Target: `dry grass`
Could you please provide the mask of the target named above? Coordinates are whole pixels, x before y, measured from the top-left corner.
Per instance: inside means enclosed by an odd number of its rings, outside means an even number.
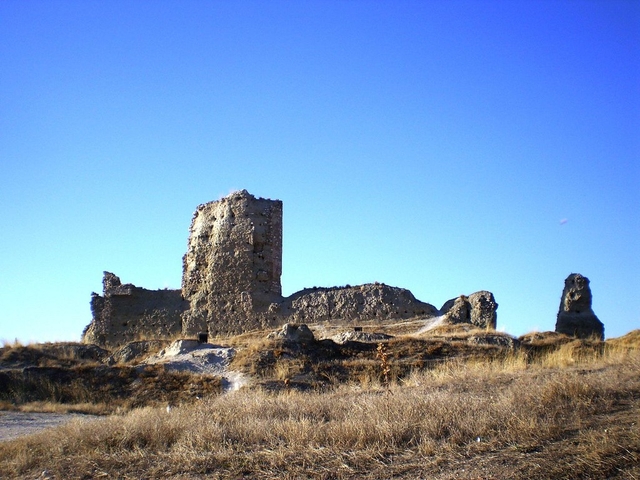
[[[110,352],[95,346],[72,342],[46,343],[35,343],[24,345],[19,342],[5,344],[0,350],[0,364],[8,367],[21,368],[25,366],[54,367],[63,367],[67,368],[79,364],[96,365]]]
[[[90,402],[69,404],[50,401],[39,401],[29,402],[17,405],[13,403],[4,401],[0,401],[0,411],[12,411],[46,413],[58,413],[62,414],[71,413],[75,413],[93,415],[105,415],[113,412],[113,407],[104,403],[88,403]]]
[[[2,345],[0,348],[14,348],[22,346],[24,346],[24,344],[18,339],[17,338],[12,341],[7,339],[2,338],[4,339],[0,339],[0,344]]]
[[[173,409],[141,408],[122,415],[84,423],[77,421],[51,431],[0,444],[0,471],[8,478],[35,478],[46,469],[50,478],[246,478],[568,478],[638,478],[640,474],[640,351],[613,346],[599,349],[572,347],[555,354],[531,356],[522,351],[483,362],[476,359],[447,361],[429,370],[415,370],[385,386],[352,382],[323,392],[287,390],[275,393],[264,390],[241,391]]]
[[[386,365],[382,367],[377,344],[351,341],[340,345],[328,339],[302,345],[277,339],[269,339],[254,333],[236,337],[226,342],[239,349],[231,365],[233,369],[242,371],[255,379],[254,385],[270,389],[289,387],[320,390],[346,383],[370,385],[402,380],[416,370],[430,369],[453,358],[468,361],[474,358],[484,362],[511,354],[512,350],[503,345],[475,343],[471,340],[481,338],[507,338],[514,341],[509,335],[481,330],[456,329],[439,335],[401,336],[380,343],[384,347]]]
[[[640,348],[640,329],[636,329],[620,337],[609,339],[606,343],[619,347],[626,348]]]
[[[220,394],[222,390],[221,377],[206,375],[194,375],[183,372],[166,371],[162,365],[147,366],[142,369],[130,366],[117,366],[113,367],[84,365],[71,368],[32,368],[27,370],[0,371],[0,403],[24,411],[42,409],[41,411],[73,411],[105,414],[150,405],[161,405],[193,402],[198,398]]]

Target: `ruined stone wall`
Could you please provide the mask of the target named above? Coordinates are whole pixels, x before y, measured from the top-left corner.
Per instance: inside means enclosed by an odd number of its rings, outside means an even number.
[[[281,302],[282,238],[282,201],[257,198],[242,189],[218,201],[200,205],[195,212],[190,229],[187,252],[183,258],[182,291],[191,308],[183,315],[183,333],[190,334],[205,330],[212,334],[236,333],[248,329],[271,325],[275,322],[271,305]]]
[[[281,294],[282,250],[282,201],[256,198],[243,189],[219,200],[197,206],[190,226],[187,251],[183,258],[182,290],[147,290],[130,284],[122,285],[118,277],[106,271],[103,282],[103,295],[93,294],[91,302],[93,320],[83,334],[83,341],[108,347],[120,345],[139,338],[165,338],[177,335],[190,336],[206,331],[210,336],[236,334],[251,330],[276,327],[288,322],[301,323],[335,322],[353,324],[419,317],[427,318],[441,314],[434,306],[417,300],[408,290],[377,283],[351,287],[317,288],[303,290],[283,299]],[[463,321],[495,328],[495,310],[497,306],[491,292],[478,292],[465,299],[464,305],[452,309],[455,300],[446,303],[455,321]]]
[[[103,283],[103,296],[92,293],[91,308],[93,318],[83,334],[83,341],[106,347],[114,347],[139,339],[146,339],[165,338],[179,335],[181,331],[181,315],[188,305],[182,300],[181,290],[149,290],[129,284],[122,284],[117,276],[109,272],[104,272]]]

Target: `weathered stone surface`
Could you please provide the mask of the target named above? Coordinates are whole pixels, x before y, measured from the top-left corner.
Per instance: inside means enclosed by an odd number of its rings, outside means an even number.
[[[124,363],[143,358],[149,355],[154,351],[158,351],[167,346],[168,341],[164,340],[144,340],[129,343],[118,349],[113,354],[109,356],[106,362],[111,365],[117,363]]]
[[[92,293],[91,306],[93,319],[83,333],[83,342],[96,344],[104,347],[111,348],[142,339],[164,338],[180,334],[182,325],[180,316],[187,306],[182,298],[180,290],[149,290],[129,284],[122,284],[117,276],[109,272],[104,272],[103,283],[103,296]]]
[[[308,343],[313,342],[315,338],[313,333],[306,324],[301,324],[299,325],[290,323],[286,323],[281,329],[268,335],[270,339],[278,338],[297,343]]]
[[[282,303],[280,310],[284,316],[295,322],[303,322],[314,323],[326,321],[336,321],[342,323],[353,323],[376,320],[403,319],[419,316],[433,316],[437,314],[437,310],[434,306],[417,300],[409,290],[389,286],[379,283],[349,287],[319,288],[302,290],[285,299]]]
[[[476,335],[469,337],[467,341],[474,345],[480,345],[495,346],[504,347],[512,349],[516,348],[520,345],[520,341],[515,338],[505,334],[487,334],[483,335]]]
[[[352,331],[343,332],[331,338],[334,342],[341,344],[351,341],[363,342],[368,343],[376,343],[389,340],[395,337],[394,336],[379,332],[368,332],[356,331],[350,330]]]
[[[480,328],[486,328],[495,329],[497,322],[497,310],[498,306],[492,293],[487,291],[478,291],[468,296],[462,295],[460,297],[447,301],[440,310],[440,314],[444,316],[443,323],[455,324],[462,323],[469,323]]]
[[[572,273],[566,278],[558,313],[555,331],[580,338],[584,338],[595,337],[600,339],[604,339],[604,326],[593,312],[592,307],[592,296],[589,284],[589,279],[580,274]]]
[[[497,311],[498,305],[492,293],[488,291],[480,291],[469,295],[469,302],[471,306],[471,323],[478,326],[478,327],[495,329],[497,324]]]
[[[218,201],[200,205],[194,214],[191,224],[187,251],[183,259],[182,293],[191,306],[183,316],[183,333],[192,334],[202,331],[208,331],[210,335],[234,333],[273,325],[277,320],[268,307],[281,301],[282,227],[282,201],[257,198],[242,189]]]
[[[453,324],[464,323],[471,323],[471,306],[467,296],[462,295],[459,297],[448,301],[442,306],[441,312],[444,316],[444,320],[443,323]]]

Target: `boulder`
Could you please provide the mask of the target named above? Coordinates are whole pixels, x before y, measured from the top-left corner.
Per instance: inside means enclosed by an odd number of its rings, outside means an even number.
[[[442,310],[444,313],[444,323],[452,324],[465,323],[471,323],[471,306],[467,296],[461,295],[460,297],[450,300],[444,304]]]
[[[443,323],[450,324],[468,323],[481,328],[495,329],[497,322],[497,310],[498,306],[492,293],[488,291],[478,291],[468,296],[462,295],[457,298],[445,302],[440,311],[443,316]]]
[[[488,291],[479,291],[469,295],[469,302],[471,306],[471,323],[481,328],[486,328],[495,329],[497,324],[497,311],[498,305],[492,293]]]
[[[336,343],[343,344],[350,341],[354,341],[368,343],[377,343],[395,338],[393,337],[394,336],[379,332],[368,332],[356,331],[352,330],[350,331],[346,331],[332,337],[331,339]]]
[[[520,344],[520,341],[517,339],[508,335],[502,334],[487,334],[485,335],[474,335],[468,338],[467,340],[470,344],[477,345],[495,346],[508,348],[511,349],[517,348]]]
[[[115,351],[107,360],[107,363],[111,365],[117,363],[125,363],[137,359],[143,358],[151,354],[152,352],[159,351],[167,345],[168,341],[162,340],[147,340],[145,341],[137,341],[129,343]]]
[[[604,325],[597,317],[592,309],[592,295],[589,284],[589,279],[581,274],[572,273],[566,278],[558,313],[555,331],[561,333],[579,338],[593,338],[604,339]]]
[[[315,341],[315,338],[313,333],[306,324],[296,325],[298,324],[287,323],[278,331],[270,333],[267,338],[274,339],[284,339],[284,340],[296,343],[311,343]]]

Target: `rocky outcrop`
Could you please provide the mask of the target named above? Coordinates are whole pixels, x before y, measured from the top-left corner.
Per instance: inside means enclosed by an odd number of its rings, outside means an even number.
[[[461,295],[460,297],[449,300],[444,304],[440,310],[440,312],[443,316],[443,324],[471,323],[471,306],[466,295]]]
[[[485,328],[495,329],[497,324],[497,311],[498,305],[492,293],[488,291],[479,291],[469,295],[469,302],[471,306],[471,323],[478,326],[478,327]]]
[[[468,296],[462,295],[460,297],[447,301],[440,310],[440,314],[444,316],[443,323],[455,324],[462,323],[469,323],[481,328],[486,328],[495,329],[497,322],[497,310],[498,306],[492,293],[487,291],[479,291]]]
[[[366,285],[329,288],[318,288],[302,290],[283,300],[280,310],[284,317],[289,318],[295,322],[305,322],[314,323],[328,321],[350,324],[366,321],[380,321],[394,319],[405,319],[420,316],[431,317],[437,315],[437,310],[434,306],[417,300],[409,290],[389,286],[381,283],[365,284]]]
[[[588,338],[595,337],[600,339],[604,339],[604,326],[593,312],[592,307],[592,295],[589,284],[589,279],[581,274],[573,273],[566,278],[558,313],[555,331],[564,334],[581,338]]]
[[[93,319],[83,333],[83,341],[110,348],[126,344],[135,340],[171,337],[180,334],[182,326],[181,315],[187,306],[182,298],[180,290],[149,290],[129,284],[122,284],[119,277],[109,272],[104,272],[103,283],[103,296],[92,293],[91,306]]]

